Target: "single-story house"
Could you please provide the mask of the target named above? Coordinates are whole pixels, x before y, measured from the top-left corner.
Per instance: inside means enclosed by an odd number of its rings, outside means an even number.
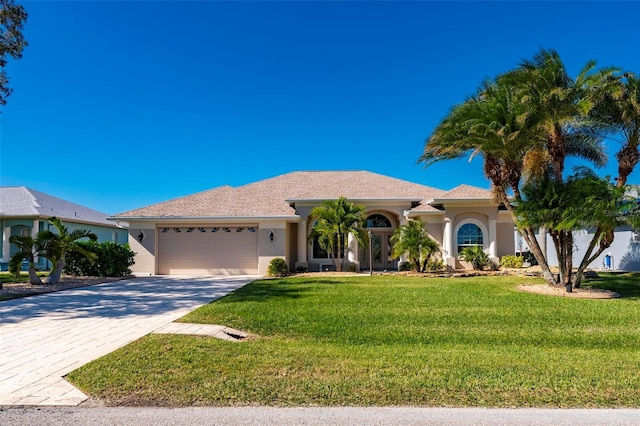
[[[399,260],[392,257],[390,238],[397,227],[414,218],[422,218],[429,233],[440,245],[444,262],[452,268],[469,268],[457,255],[464,247],[478,245],[483,247],[493,262],[497,264],[501,255],[514,254],[514,229],[512,220],[505,208],[494,202],[490,190],[464,185],[447,191],[366,171],[300,171],[282,175],[237,187],[224,186],[115,215],[109,220],[129,223],[129,242],[133,251],[137,253],[132,271],[136,274],[265,274],[270,261],[277,257],[284,258],[292,271],[301,268],[317,271],[332,264],[328,254],[309,235],[315,223],[309,212],[323,201],[343,196],[366,209],[366,226],[372,233],[372,262],[374,270],[397,269]],[[354,238],[348,238],[348,259],[357,269],[369,269],[369,251],[358,245]]]
[[[77,229],[89,229],[97,235],[99,242],[108,241],[124,244],[129,239],[127,230],[115,223],[107,220],[107,214],[22,186],[2,186],[0,190],[0,229],[2,233],[2,245],[0,255],[0,270],[7,270],[9,259],[19,249],[9,242],[10,237],[16,235],[29,235],[34,236],[41,230],[50,229],[55,233],[55,227],[49,223],[48,219],[53,216],[60,218],[70,231]],[[39,258],[36,265],[37,269],[45,270],[49,268],[50,264],[47,259]]]

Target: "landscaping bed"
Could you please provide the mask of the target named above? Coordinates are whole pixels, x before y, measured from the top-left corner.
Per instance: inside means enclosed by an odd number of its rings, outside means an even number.
[[[33,285],[28,282],[7,283],[3,283],[0,292],[0,301],[26,297],[46,293],[53,292],[97,284],[125,279],[128,277],[88,277],[62,276],[60,280],[57,284],[51,284]]]

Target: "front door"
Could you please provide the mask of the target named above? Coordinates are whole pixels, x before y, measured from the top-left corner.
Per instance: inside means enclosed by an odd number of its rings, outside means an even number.
[[[392,257],[391,232],[373,232],[371,240],[371,249],[367,248],[362,250],[360,258],[363,259],[360,267],[364,270],[369,268],[369,254],[371,251],[372,266],[374,270],[381,270],[396,269],[396,261]]]

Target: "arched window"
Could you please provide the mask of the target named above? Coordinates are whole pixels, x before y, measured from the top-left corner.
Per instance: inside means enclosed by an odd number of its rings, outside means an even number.
[[[365,223],[365,228],[391,228],[392,225],[389,219],[383,215],[379,214],[373,214],[368,216]]]
[[[457,250],[459,254],[464,248],[468,247],[479,246],[483,246],[483,234],[481,229],[478,225],[471,223],[466,223],[459,228],[457,236]]]

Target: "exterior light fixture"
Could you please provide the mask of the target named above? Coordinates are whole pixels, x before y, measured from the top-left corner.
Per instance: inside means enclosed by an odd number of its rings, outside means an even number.
[[[145,236],[143,231],[141,230],[137,237],[138,241],[141,242],[142,242]]]
[[[273,230],[271,229],[269,232],[269,238],[271,242],[273,242],[275,237],[275,234]]]

